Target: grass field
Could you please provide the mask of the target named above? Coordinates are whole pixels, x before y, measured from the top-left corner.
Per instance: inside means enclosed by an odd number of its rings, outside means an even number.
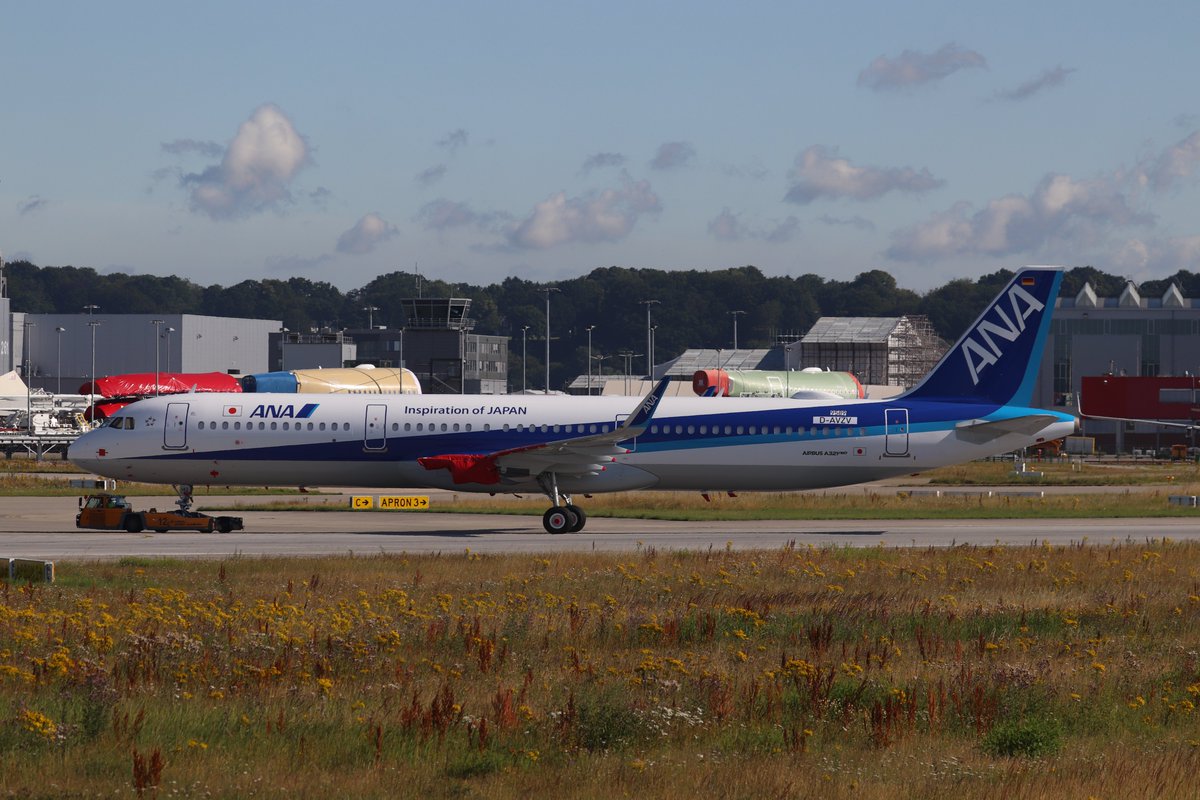
[[[72,463],[54,456],[39,461],[27,458],[0,459],[0,474],[11,473],[72,473],[83,475],[83,471]]]
[[[7,792],[14,796],[277,797],[613,797],[1052,798],[1195,797],[1195,772],[1200,762],[1200,546],[1161,542],[1139,546],[888,549],[802,549],[492,557],[473,555],[306,560],[238,559],[212,563],[130,559],[115,564],[61,565],[54,585],[0,586],[0,762]]]
[[[0,496],[80,496],[88,491],[70,487],[67,479],[46,477],[42,474],[16,471],[0,472]],[[301,494],[296,488],[252,486],[226,487],[208,487],[202,486],[195,489],[195,496],[231,495],[294,495]],[[146,496],[176,496],[176,492],[170,485],[134,483],[120,480],[118,492]]]
[[[1191,461],[1165,461],[1122,459],[1100,461],[1024,461],[1027,470],[1044,473],[1041,478],[1014,476],[1014,464],[1021,463],[1008,460],[979,461],[937,469],[921,475],[935,485],[991,485],[1124,486],[1195,483],[1200,480],[1200,466]]]

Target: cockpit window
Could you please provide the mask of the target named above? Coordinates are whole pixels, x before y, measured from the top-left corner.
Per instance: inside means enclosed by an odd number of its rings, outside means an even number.
[[[124,429],[129,430],[134,429],[134,424],[135,420],[131,417],[126,417],[124,420]]]

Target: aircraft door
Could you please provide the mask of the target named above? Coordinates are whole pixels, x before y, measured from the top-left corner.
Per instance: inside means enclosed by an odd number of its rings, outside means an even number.
[[[909,426],[908,409],[900,408],[885,409],[885,456],[909,456]]]
[[[181,449],[186,448],[187,424],[189,408],[189,403],[172,402],[168,404],[166,416],[163,429],[164,433],[164,440],[163,445],[164,449]]]
[[[386,435],[386,424],[387,408],[386,404],[368,404],[366,408],[364,430],[364,450],[371,451],[385,451],[387,446]]]
[[[783,383],[779,377],[773,376],[767,376],[768,388],[768,396],[773,397],[782,397],[786,396]]]

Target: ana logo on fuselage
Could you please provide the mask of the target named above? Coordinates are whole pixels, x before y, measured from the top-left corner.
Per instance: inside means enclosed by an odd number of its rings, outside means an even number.
[[[1025,321],[1034,314],[1044,309],[1045,305],[1015,282],[1007,292],[1012,314],[1011,319],[1002,306],[1003,300],[999,301],[987,313],[1000,319],[1000,324],[985,316],[965,339],[961,348],[974,385],[979,385],[979,371],[998,362],[1004,353],[996,338],[1009,342],[1015,341],[1026,329]]]
[[[310,403],[304,405],[297,410],[292,404],[281,405],[271,404],[260,404],[252,410],[248,417],[271,418],[288,418],[305,419],[310,417],[320,404]]]

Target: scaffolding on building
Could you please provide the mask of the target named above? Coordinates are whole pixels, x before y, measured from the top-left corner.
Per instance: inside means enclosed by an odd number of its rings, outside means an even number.
[[[935,332],[926,315],[910,315],[899,317],[822,317],[801,340],[800,360],[806,365],[831,370],[852,372],[865,384],[911,387],[929,372],[947,350],[947,345]]]

